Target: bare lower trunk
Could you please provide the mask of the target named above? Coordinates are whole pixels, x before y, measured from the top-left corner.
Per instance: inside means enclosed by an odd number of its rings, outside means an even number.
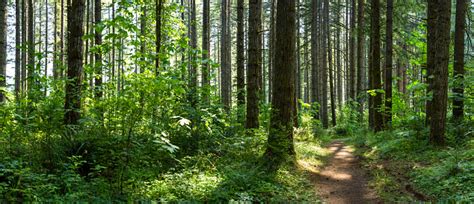
[[[66,125],[77,125],[80,118],[81,104],[81,91],[83,67],[83,42],[82,38],[84,33],[83,23],[84,17],[85,0],[73,0],[71,6],[68,11],[68,23],[67,29],[69,34],[68,37],[67,55],[68,67],[67,75],[68,83],[66,83],[65,110],[65,116],[64,120]]]

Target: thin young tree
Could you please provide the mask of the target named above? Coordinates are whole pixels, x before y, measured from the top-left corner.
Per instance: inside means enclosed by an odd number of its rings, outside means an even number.
[[[6,71],[7,59],[6,61],[7,55],[7,28],[6,24],[7,20],[7,1],[1,1],[0,4],[0,88],[5,89],[6,89]],[[4,90],[0,90],[0,103],[6,101],[6,97],[3,91]]]
[[[277,1],[276,28],[275,59],[274,69],[272,105],[273,109],[271,114],[270,125],[270,130],[267,141],[266,158],[268,158],[273,168],[291,156],[295,154],[293,138],[293,111],[295,86],[294,79],[295,81],[294,70],[296,65],[295,60],[296,43],[295,42],[296,21],[295,8],[295,0],[289,0],[281,1]]]
[[[437,145],[444,145],[445,141],[445,131],[447,107],[448,73],[449,55],[450,33],[451,0],[429,0],[428,2],[427,45],[427,71],[429,77],[428,84],[429,84],[428,93],[432,94],[431,99],[427,105],[426,109],[427,115],[427,121],[430,127],[430,143]]]
[[[466,28],[466,12],[469,4],[467,0],[456,0],[456,16],[454,42],[454,64],[453,75],[455,79],[455,85],[453,88],[454,97],[453,102],[453,116],[454,120],[459,121],[463,119],[464,111],[464,75],[465,71],[464,64],[464,47],[465,39],[464,35]]]
[[[259,97],[261,88],[259,81],[259,76],[262,70],[262,53],[261,49],[262,45],[261,24],[261,20],[262,0],[249,0],[249,20],[248,43],[248,62],[247,69],[248,67],[247,80],[247,103],[246,128],[258,128],[259,126],[258,115],[259,117]]]
[[[17,100],[19,99],[21,88],[21,47],[20,49],[21,43],[21,26],[22,22],[21,13],[21,7],[20,0],[15,0],[15,16],[16,20],[15,25],[15,96]]]
[[[68,41],[67,46],[67,62],[68,67],[67,74],[67,80],[65,94],[65,114],[64,121],[66,125],[77,125],[81,115],[81,91],[83,68],[83,39],[84,31],[83,24],[84,18],[85,0],[72,0],[71,5],[68,10],[67,20],[68,24],[67,29],[68,33],[67,38]]]

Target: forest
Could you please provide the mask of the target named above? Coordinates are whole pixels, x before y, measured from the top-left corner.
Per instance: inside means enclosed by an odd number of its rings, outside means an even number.
[[[473,0],[161,0],[0,0],[0,203],[40,202],[135,203],[383,203],[469,203],[474,201],[474,10]]]

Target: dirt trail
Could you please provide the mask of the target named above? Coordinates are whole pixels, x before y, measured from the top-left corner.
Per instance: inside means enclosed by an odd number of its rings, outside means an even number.
[[[377,197],[374,191],[367,186],[368,176],[364,170],[360,167],[358,158],[353,155],[353,150],[347,146],[341,141],[335,141],[327,147],[332,153],[332,157],[329,161],[327,166],[318,174],[315,175],[314,180],[316,187],[316,189],[325,203],[333,204],[346,203],[381,203]]]

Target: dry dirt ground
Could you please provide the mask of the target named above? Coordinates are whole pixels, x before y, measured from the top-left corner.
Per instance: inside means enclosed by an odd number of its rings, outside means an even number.
[[[325,203],[333,204],[352,203],[350,204],[367,203],[382,203],[377,197],[374,190],[370,189],[367,183],[368,181],[368,174],[360,167],[359,160],[353,153],[353,149],[346,145],[341,141],[333,141],[327,148],[333,153],[327,164],[321,171],[313,176],[313,180],[315,183],[316,190]]]

